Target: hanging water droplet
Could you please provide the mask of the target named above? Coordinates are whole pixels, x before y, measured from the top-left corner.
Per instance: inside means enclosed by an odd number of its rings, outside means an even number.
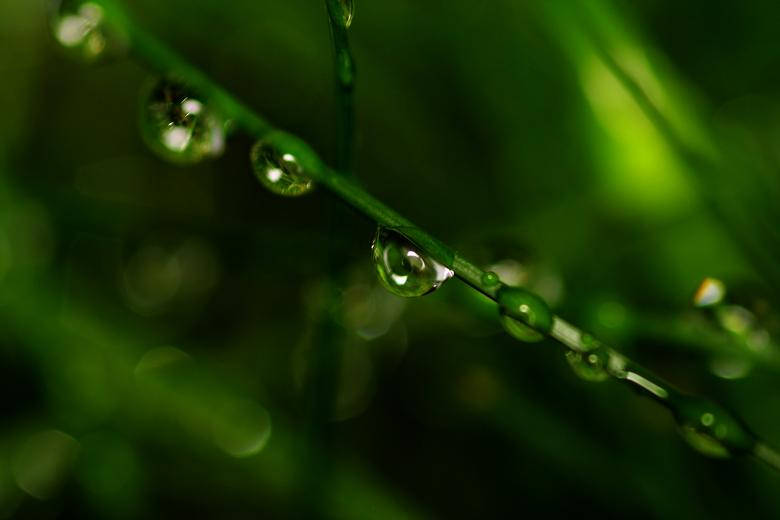
[[[510,334],[521,341],[530,342],[542,341],[544,334],[552,328],[553,316],[545,301],[535,294],[520,288],[505,286],[498,292],[498,301],[504,327]]]
[[[674,403],[674,413],[684,439],[696,450],[703,454],[711,457],[722,458],[751,452],[755,445],[756,439],[735,417],[717,404],[698,398],[685,396],[680,402]]]
[[[380,282],[391,292],[401,297],[416,297],[431,293],[454,275],[453,271],[433,258],[403,235],[395,231],[379,226],[372,245],[373,258]]]
[[[586,381],[597,382],[601,382],[607,380],[610,376],[607,370],[607,366],[609,359],[609,353],[603,349],[597,349],[587,352],[566,351],[566,358],[568,362],[575,374]]]
[[[346,29],[350,29],[354,15],[354,0],[332,0],[328,2],[328,8],[330,12],[330,16],[334,19],[334,21]]]
[[[160,79],[149,85],[142,94],[141,125],[142,136],[152,151],[164,159],[181,164],[191,164],[207,158],[220,156],[225,147],[224,122],[199,95],[180,81],[171,79]]]
[[[258,179],[267,189],[276,194],[291,197],[303,195],[311,191],[314,187],[313,181],[306,175],[303,167],[299,162],[296,156],[290,153],[283,153],[275,146],[265,141],[261,140],[254,145],[251,151],[250,157],[254,173]]]

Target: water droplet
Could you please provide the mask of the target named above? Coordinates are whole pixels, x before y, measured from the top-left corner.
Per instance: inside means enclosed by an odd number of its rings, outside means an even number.
[[[485,286],[490,287],[497,285],[500,281],[499,277],[496,273],[491,271],[486,271],[482,276],[481,281]]]
[[[354,0],[335,0],[328,2],[328,7],[332,18],[343,27],[349,29],[352,23],[354,15]]]
[[[522,341],[531,342],[541,341],[546,333],[552,328],[553,316],[551,311],[545,302],[539,296],[520,288],[505,286],[498,292],[498,301],[502,318],[502,323],[507,331],[513,336]]]
[[[294,154],[281,152],[278,148],[267,142],[261,140],[254,145],[251,151],[251,161],[254,172],[259,181],[272,192],[284,196],[299,196],[310,192],[314,186],[313,181],[305,174],[304,169]]]
[[[379,226],[372,245],[373,257],[380,282],[391,292],[401,297],[416,297],[431,293],[453,276],[454,272],[430,256],[403,235],[395,231]]]
[[[696,397],[683,397],[681,401],[674,403],[674,411],[682,436],[694,449],[707,456],[718,458],[723,458],[751,452],[755,445],[756,439],[734,416],[717,404]]]
[[[610,376],[607,370],[607,366],[609,359],[609,353],[601,349],[597,349],[592,351],[582,353],[582,352],[566,351],[566,358],[568,362],[575,374],[586,381],[597,382],[601,382],[607,380]]]
[[[172,79],[159,79],[150,84],[142,93],[142,105],[140,122],[142,135],[148,146],[163,159],[180,164],[190,164],[221,155],[225,147],[225,135],[223,121],[205,101],[202,97],[180,81]]]
[[[57,3],[55,14],[52,20],[52,28],[55,38],[61,45],[86,61],[95,61],[103,55],[107,47],[107,39],[105,31],[104,11],[100,5],[94,2],[71,0],[64,0]]]
[[[718,279],[708,277],[703,280],[694,295],[693,300],[694,305],[698,307],[707,307],[719,304],[723,299],[726,292],[725,285]]]

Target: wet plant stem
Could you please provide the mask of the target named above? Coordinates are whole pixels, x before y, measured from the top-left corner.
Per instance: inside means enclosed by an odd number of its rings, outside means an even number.
[[[239,128],[256,138],[262,138],[297,157],[307,174],[320,185],[370,219],[382,226],[400,232],[438,261],[452,269],[455,275],[476,290],[496,301],[503,284],[489,281],[486,272],[367,192],[345,172],[328,167],[307,144],[294,136],[278,130],[155,38],[132,23],[115,0],[97,0],[104,6],[109,21],[126,34],[134,56],[162,74],[173,74],[183,79],[217,106],[225,117],[234,121]],[[553,316],[551,330],[541,331],[561,343],[573,354],[591,358],[597,353],[607,360],[604,369],[609,376],[630,386],[639,393],[655,400],[670,410],[679,419],[697,410],[714,410],[732,430],[739,432],[736,441],[728,445],[737,454],[750,454],[778,469],[780,456],[757,438],[738,426],[739,421],[713,403],[684,394],[658,376],[602,344],[558,316]],[[342,126],[348,119],[350,124],[341,128],[339,163],[347,166],[351,161],[352,123],[352,66],[346,33],[339,29],[333,31],[336,54]],[[704,413],[702,421],[709,421],[712,413]],[[335,0],[327,0],[330,11]],[[349,57],[345,63],[339,63],[343,56]]]
[[[349,41],[348,28],[339,15],[340,9],[340,0],[325,0],[333,46],[334,66],[336,83],[337,119],[337,155],[336,166],[341,172],[352,173],[354,169],[355,129],[355,106],[354,102],[355,80],[356,73],[354,60]]]

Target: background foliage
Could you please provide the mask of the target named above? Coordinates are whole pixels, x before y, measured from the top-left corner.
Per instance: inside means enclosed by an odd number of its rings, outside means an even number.
[[[272,196],[256,184],[248,163],[249,139],[237,135],[221,160],[184,168],[163,163],[146,151],[137,129],[138,93],[149,72],[130,59],[88,68],[68,58],[51,39],[44,5],[36,1],[0,4],[0,427],[0,517],[257,517],[397,518],[507,516],[541,509],[557,517],[578,513],[695,518],[736,516],[750,504],[755,517],[775,517],[780,507],[777,474],[751,460],[709,460],[686,448],[665,411],[610,382],[598,386],[577,379],[554,343],[519,344],[500,330],[494,308],[454,280],[429,297],[405,302],[385,293],[375,282],[368,248],[374,227],[322,192],[295,201]],[[709,395],[738,411],[763,438],[780,442],[777,330],[777,171],[779,135],[777,3],[488,1],[359,1],[351,34],[357,65],[357,175],[373,194],[485,265],[512,258],[523,267],[508,265],[555,300],[562,315],[611,341],[686,390]],[[317,0],[125,2],[137,20],[277,125],[306,139],[332,164],[335,153],[335,105],[326,8]],[[729,302],[752,311],[762,344],[692,308],[690,297],[705,275],[725,280]],[[682,140],[670,141],[604,59],[604,49],[630,73]]]

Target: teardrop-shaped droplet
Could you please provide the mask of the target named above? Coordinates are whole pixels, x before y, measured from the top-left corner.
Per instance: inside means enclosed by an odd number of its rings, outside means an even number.
[[[332,0],[328,2],[330,14],[334,21],[346,29],[350,29],[354,15],[354,0]]]
[[[505,286],[498,293],[499,308],[502,318],[502,323],[507,331],[513,336],[521,341],[530,342],[542,341],[544,334],[550,331],[553,321],[553,315],[547,304],[537,295],[521,288]]]
[[[597,349],[587,352],[566,351],[566,358],[568,362],[575,374],[586,381],[597,382],[601,382],[607,380],[610,376],[607,370],[607,364],[609,360],[609,353],[604,349]]]
[[[734,416],[717,404],[696,397],[684,397],[681,401],[675,404],[674,413],[683,437],[694,449],[707,456],[721,458],[752,452],[756,442],[755,438]]]
[[[72,51],[86,61],[94,61],[103,55],[107,47],[107,38],[105,32],[105,24],[103,8],[98,3],[86,1],[72,0],[63,0],[56,3],[52,23],[52,28],[55,39],[64,47]]]
[[[267,189],[276,194],[291,197],[303,195],[311,191],[315,187],[312,179],[306,175],[303,167],[294,154],[281,152],[277,147],[265,141],[261,140],[254,145],[251,151],[250,157],[254,173],[258,179]]]
[[[379,226],[372,245],[373,259],[380,282],[391,292],[401,297],[415,297],[424,295],[432,292],[453,276],[453,271],[433,258],[403,235],[395,231]]]
[[[140,124],[143,138],[152,151],[164,159],[181,164],[190,164],[221,155],[225,147],[225,139],[224,122],[206,102],[203,98],[181,81],[170,79],[160,79],[151,84],[143,93],[142,98]]]

